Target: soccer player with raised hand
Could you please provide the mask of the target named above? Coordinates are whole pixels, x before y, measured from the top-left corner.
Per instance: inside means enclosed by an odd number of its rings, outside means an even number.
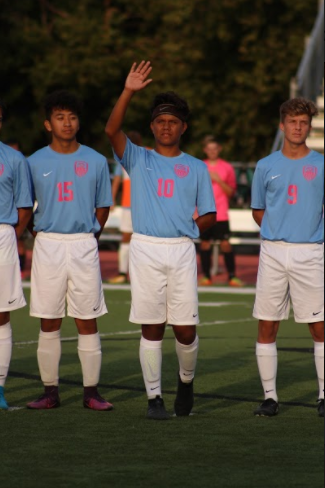
[[[10,313],[25,306],[26,302],[23,294],[17,243],[17,239],[21,237],[32,215],[33,206],[30,174],[28,164],[23,155],[19,152],[0,142],[0,410],[8,410],[8,404],[4,395],[4,388],[10,365],[12,350],[12,331],[10,321]],[[5,104],[0,100],[0,131],[5,115]]]
[[[318,412],[320,417],[324,417],[324,228],[323,212],[324,198],[324,156],[308,148],[306,142],[312,126],[312,118],[318,113],[314,103],[303,98],[295,98],[284,103],[280,110],[280,127],[284,134],[283,149],[258,162],[253,182],[252,195],[253,218],[261,227],[262,240],[254,315],[259,321],[258,341],[256,347],[257,360],[261,379],[264,388],[265,400],[255,412],[256,416],[274,416],[279,412],[278,396],[276,388],[277,366],[277,349],[276,340],[280,321],[289,318],[291,297],[296,323],[308,323],[314,343],[315,361],[319,385],[319,395]]]
[[[50,145],[38,151],[29,158],[33,184],[34,195],[38,205],[34,215],[33,232],[36,237],[33,254],[31,285],[31,316],[41,318],[41,327],[38,350],[38,360],[41,377],[45,387],[45,393],[37,400],[28,404],[28,408],[38,410],[60,407],[59,386],[59,366],[61,354],[60,330],[65,312],[66,298],[68,305],[68,315],[74,318],[79,333],[78,342],[78,351],[83,373],[84,397],[84,407],[100,411],[110,411],[114,407],[99,395],[97,388],[100,376],[102,352],[100,338],[97,327],[97,318],[107,313],[102,286],[97,241],[107,220],[112,202],[110,176],[106,158],[92,149],[77,142],[77,134],[79,130],[81,108],[81,102],[76,96],[63,90],[50,94],[45,101],[44,107],[46,115],[45,128],[51,136]]]
[[[155,150],[149,150],[133,145],[121,129],[129,105],[135,93],[144,89],[153,81],[149,77],[152,70],[150,62],[143,62],[138,65],[134,63],[127,78],[123,92],[116,104],[106,126],[106,132],[114,150],[116,160],[121,163],[131,178],[131,207],[134,230],[130,250],[130,271],[132,298],[130,321],[142,325],[142,335],[140,347],[140,359],[149,403],[147,418],[155,420],[167,420],[169,416],[166,411],[162,395],[161,375],[162,359],[162,343],[167,321],[173,328],[176,339],[176,349],[179,361],[178,390],[175,402],[175,412],[177,416],[189,416],[195,402],[193,384],[196,368],[199,344],[196,327],[199,322],[198,309],[196,252],[193,240],[215,223],[216,211],[210,178],[205,164],[180,150],[180,141],[187,128],[190,112],[187,102],[172,92],[158,94],[155,98],[151,110],[151,127],[155,140]],[[196,220],[192,219],[196,209],[199,216]]]

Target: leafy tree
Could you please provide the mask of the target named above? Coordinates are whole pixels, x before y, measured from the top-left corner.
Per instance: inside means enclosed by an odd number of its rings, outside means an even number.
[[[4,130],[4,136],[17,137],[28,154],[46,142],[42,124],[43,117],[41,102],[45,95],[53,89],[64,87],[75,91],[84,99],[85,109],[81,139],[86,143],[109,155],[110,151],[103,131],[106,119],[123,86],[125,78],[132,62],[147,59],[152,60],[154,82],[146,91],[135,97],[127,117],[127,129],[138,129],[144,134],[146,143],[152,144],[149,126],[149,106],[156,91],[174,90],[189,100],[193,114],[190,129],[184,141],[187,150],[201,157],[200,142],[204,135],[214,133],[224,144],[224,156],[232,160],[248,161],[257,159],[269,152],[278,122],[278,107],[288,96],[289,80],[295,73],[303,51],[306,34],[310,33],[317,11],[317,1],[312,5],[304,0],[222,0],[207,2],[200,0],[156,0],[150,3],[146,0],[26,0],[13,7],[10,0],[0,0],[1,61],[0,66],[1,96],[7,100],[12,114]]]

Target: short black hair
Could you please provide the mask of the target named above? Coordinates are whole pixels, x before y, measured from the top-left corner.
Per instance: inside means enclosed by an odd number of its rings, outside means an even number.
[[[159,105],[168,104],[174,105],[182,116],[184,121],[188,121],[191,115],[190,109],[188,104],[186,100],[181,98],[174,92],[170,91],[170,92],[161,93],[156,96],[151,107],[151,116]]]
[[[47,120],[49,120],[52,114],[55,109],[69,110],[74,113],[75,113],[79,118],[82,112],[83,106],[81,99],[76,95],[66,90],[60,90],[53,92],[46,97],[44,101],[44,108]]]
[[[2,112],[2,118],[4,119],[7,112],[7,107],[4,101],[0,99],[0,108]]]

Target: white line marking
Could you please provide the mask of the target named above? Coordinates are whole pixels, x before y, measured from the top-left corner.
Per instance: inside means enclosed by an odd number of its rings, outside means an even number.
[[[218,325],[233,324],[251,322],[256,321],[253,317],[251,318],[231,320],[222,320],[210,322],[204,322],[198,325],[198,327],[209,327],[214,325]],[[137,335],[142,333],[141,329],[136,330],[124,331],[116,332],[99,334],[101,338],[113,337],[129,335]],[[38,344],[38,340],[35,341],[15,342],[14,343],[15,346],[23,346],[34,345]],[[61,338],[61,342],[76,342],[78,339],[77,335],[76,337],[71,337]],[[171,330],[170,328],[166,330]]]
[[[218,307],[237,306],[247,306],[248,304],[244,302],[200,302],[199,305],[199,307],[206,307],[211,308]]]

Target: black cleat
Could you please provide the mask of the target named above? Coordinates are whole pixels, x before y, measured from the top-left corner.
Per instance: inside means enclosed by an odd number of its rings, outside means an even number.
[[[324,399],[321,399],[317,402],[319,403],[318,408],[318,413],[319,417],[324,418]]]
[[[148,404],[147,419],[152,420],[160,420],[158,421],[167,420],[171,419],[165,408],[164,401],[159,395],[155,399],[149,400]]]
[[[190,383],[183,383],[179,376],[178,384],[178,388],[177,395],[174,406],[175,410],[176,417],[184,417],[190,415],[193,408],[194,402],[194,380]]]
[[[254,415],[257,416],[272,417],[277,415],[279,411],[279,405],[275,400],[271,399],[267,399],[254,411]]]

